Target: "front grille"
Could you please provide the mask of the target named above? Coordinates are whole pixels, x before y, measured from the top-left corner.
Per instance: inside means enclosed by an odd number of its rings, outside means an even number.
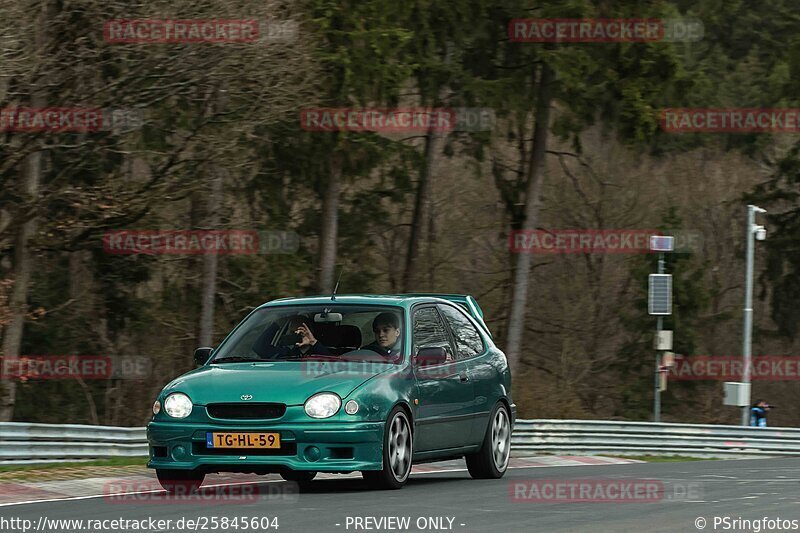
[[[286,405],[279,403],[215,403],[207,405],[207,411],[210,417],[220,419],[249,419],[253,420],[274,419],[282,417],[286,410]]]
[[[297,446],[295,442],[288,442],[282,443],[280,449],[258,448],[247,449],[239,448],[208,448],[205,442],[192,442],[192,455],[199,456],[213,455],[218,456],[293,456],[297,454]]]

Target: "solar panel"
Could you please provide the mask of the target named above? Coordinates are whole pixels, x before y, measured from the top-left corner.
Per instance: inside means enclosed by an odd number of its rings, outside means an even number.
[[[672,307],[672,274],[649,274],[649,286],[648,311],[650,315],[671,315]]]
[[[663,252],[670,252],[674,250],[674,236],[658,235],[652,235],[650,238],[650,248],[652,251]]]

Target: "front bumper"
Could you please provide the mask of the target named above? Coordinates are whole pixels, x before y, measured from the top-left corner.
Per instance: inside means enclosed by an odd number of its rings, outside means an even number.
[[[160,469],[199,470],[207,472],[278,472],[284,469],[325,472],[348,472],[360,470],[380,470],[382,466],[382,450],[384,422],[329,422],[315,421],[265,425],[258,428],[249,425],[231,425],[166,422],[151,422],[147,428],[150,456],[147,467]],[[214,450],[206,448],[206,435],[208,431],[219,432],[280,432],[281,449],[265,451],[245,449]]]

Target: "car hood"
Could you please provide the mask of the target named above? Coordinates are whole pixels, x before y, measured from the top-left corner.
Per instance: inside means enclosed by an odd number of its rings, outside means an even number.
[[[302,405],[311,395],[321,392],[333,392],[344,398],[363,383],[380,374],[398,368],[393,365],[370,365],[355,363],[346,364],[325,362],[260,362],[256,363],[228,363],[201,367],[174,380],[164,388],[163,393],[182,392],[188,395],[194,404],[199,405],[221,402],[241,402],[243,395],[252,395],[251,401],[284,403],[288,405]]]

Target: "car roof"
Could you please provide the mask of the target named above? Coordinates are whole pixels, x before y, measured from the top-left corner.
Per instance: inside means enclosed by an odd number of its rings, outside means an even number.
[[[291,304],[292,305],[316,305],[328,303],[339,304],[394,305],[406,307],[422,301],[435,301],[448,302],[446,296],[455,297],[466,297],[462,295],[435,294],[337,294],[333,301],[331,295],[320,295],[301,297],[289,297],[272,300],[264,304],[260,307]]]

